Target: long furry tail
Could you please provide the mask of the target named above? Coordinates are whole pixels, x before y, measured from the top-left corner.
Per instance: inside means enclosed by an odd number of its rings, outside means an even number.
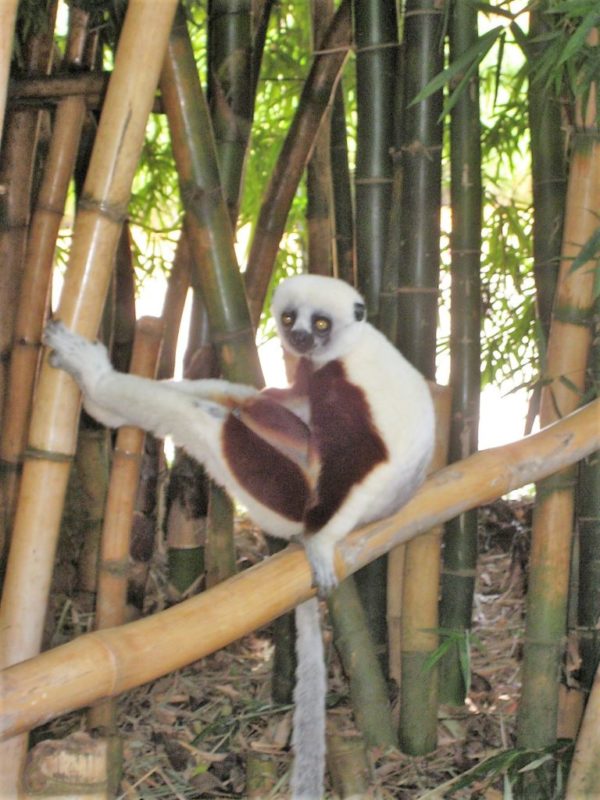
[[[325,766],[325,716],[326,672],[318,601],[316,597],[297,606],[295,614],[297,632],[296,636],[297,662],[296,683],[294,693],[295,708],[294,713],[292,742],[295,754],[291,780],[292,800],[320,800],[323,796],[323,782]]]

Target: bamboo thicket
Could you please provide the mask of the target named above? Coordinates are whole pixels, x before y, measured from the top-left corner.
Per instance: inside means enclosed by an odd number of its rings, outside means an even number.
[[[0,736],[14,736],[66,711],[127,690],[188,664],[265,624],[314,594],[310,566],[301,548],[292,544],[283,552],[213,588],[161,613],[117,628],[91,633],[2,672],[5,700]],[[599,399],[540,432],[512,444],[478,453],[433,475],[398,513],[354,532],[338,546],[337,575],[342,579],[393,547],[474,506],[490,502],[499,496],[578,461],[600,447],[600,431],[597,426]],[[188,632],[199,624],[201,619],[203,637],[191,637]],[[155,647],[158,636],[162,647]]]
[[[65,324],[91,339],[97,333],[118,240],[130,195],[132,179],[141,151],[147,118],[151,108],[176,4],[170,0],[158,4],[141,0],[129,5],[115,58],[115,65],[99,124],[98,133],[78,210],[70,258],[58,313]],[[63,372],[52,368],[44,361],[39,380],[19,498],[0,613],[0,633],[3,664],[11,664],[35,655],[39,650],[63,502],[72,456],[75,449],[79,396],[76,384]],[[6,766],[2,777],[4,794],[10,796],[16,793],[26,740],[19,738],[3,744],[1,759]],[[151,49],[146,46],[149,39],[154,43]]]

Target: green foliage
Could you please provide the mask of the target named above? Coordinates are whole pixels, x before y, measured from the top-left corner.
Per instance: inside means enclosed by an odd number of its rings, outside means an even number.
[[[569,740],[560,740],[556,744],[539,750],[520,748],[513,748],[501,751],[493,755],[432,791],[420,796],[424,800],[430,796],[440,797],[443,789],[443,798],[453,798],[460,792],[467,790],[476,790],[470,797],[483,797],[486,791],[502,782],[503,798],[507,800],[524,796],[516,789],[525,774],[528,778],[528,788],[537,790],[533,796],[556,800],[564,796],[565,780],[573,754],[573,743]],[[546,769],[550,764],[556,767],[556,780],[549,779],[549,774],[554,774]]]

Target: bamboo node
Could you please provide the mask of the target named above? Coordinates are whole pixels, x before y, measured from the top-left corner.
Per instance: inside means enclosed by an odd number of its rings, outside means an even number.
[[[0,474],[8,474],[17,473],[22,470],[22,460],[10,461],[0,457]]]
[[[553,312],[553,319],[563,323],[578,325],[584,327],[589,327],[593,319],[592,308],[579,308],[569,305],[558,305]]]
[[[375,51],[393,48],[395,49],[402,47],[400,42],[391,41],[393,42],[377,43],[371,44],[358,47],[359,46],[355,46],[355,50],[356,54],[372,51]]]
[[[106,574],[117,577],[125,577],[128,572],[128,557],[121,559],[110,559],[102,560],[99,565],[99,571]]]
[[[355,185],[389,185],[393,183],[392,178],[386,177],[375,177],[359,178],[355,177]]]
[[[126,221],[128,217],[126,204],[112,204],[105,201],[100,201],[88,194],[82,194],[78,204],[78,210],[87,211],[94,211],[114,222],[122,224]]]
[[[28,447],[25,451],[24,455],[26,460],[28,459],[45,460],[60,463],[71,463],[74,459],[73,454],[69,454],[45,450],[32,447]]]
[[[476,576],[476,570],[470,568],[452,569],[447,567],[443,567],[442,572],[445,575],[450,575],[458,577],[468,578],[472,578]]]

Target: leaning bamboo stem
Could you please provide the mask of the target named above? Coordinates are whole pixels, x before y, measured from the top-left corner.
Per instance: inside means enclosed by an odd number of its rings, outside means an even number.
[[[0,144],[2,140],[2,134],[5,112],[10,64],[12,49],[12,44],[17,10],[18,0],[4,0],[0,5]]]
[[[120,693],[190,663],[226,645],[294,607],[313,593],[309,563],[299,546],[290,546],[283,552],[217,586],[160,614],[117,628],[88,634],[28,661],[6,669],[1,675],[5,701],[0,726],[0,735],[8,738],[40,724],[59,714]],[[343,541],[338,550],[338,576],[348,575],[395,546],[469,508],[486,503],[533,480],[537,480],[579,460],[600,447],[600,400],[596,400],[553,426],[513,444],[481,452],[435,473],[398,514],[360,529]],[[191,637],[188,632],[202,622],[203,637]]]
[[[115,63],[77,216],[69,265],[58,314],[67,325],[90,339],[96,335],[122,223],[127,208],[133,175],[139,156],[176,4],[175,0],[132,0],[128,8],[119,43]],[[46,361],[42,368],[31,425],[29,456],[25,463],[0,614],[0,648],[3,664],[11,664],[30,657],[39,651],[62,507],[76,437],[79,391],[65,373],[51,369]],[[13,740],[10,753],[4,749],[0,757],[8,766],[2,777],[5,796],[17,795],[19,770],[25,747],[24,740],[17,745]]]

